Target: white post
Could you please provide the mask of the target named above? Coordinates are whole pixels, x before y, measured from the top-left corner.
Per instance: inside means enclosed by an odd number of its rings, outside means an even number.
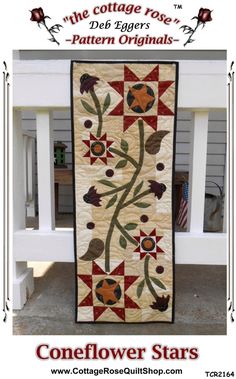
[[[35,165],[35,139],[31,137],[28,138],[27,149],[27,200],[27,216],[31,217],[35,217]]]
[[[43,231],[50,231],[55,229],[55,211],[54,188],[54,165],[53,142],[53,132],[51,119],[49,110],[38,110],[36,114],[37,142],[37,158],[38,180],[38,189],[39,223],[39,229]]]
[[[195,111],[194,114],[194,118],[193,129],[191,135],[191,147],[189,188],[189,211],[188,215],[189,231],[195,233],[203,233],[204,216],[205,196],[206,166],[207,158],[207,148],[208,126],[208,112]]]
[[[28,177],[27,160],[27,150],[28,140],[28,136],[24,135],[23,136],[23,172],[24,182],[25,200],[25,206],[27,206],[28,194]]]
[[[223,232],[226,233],[227,233],[227,227],[228,229],[227,220],[227,213],[228,205],[227,207],[228,202],[227,195],[228,188],[228,184],[227,179],[228,181],[227,174],[227,165],[228,163],[226,159],[225,169],[224,178],[224,185],[223,190],[224,196],[223,207],[224,205],[223,220]],[[228,156],[228,153],[227,154]]]
[[[21,122],[21,112],[17,111],[14,111],[13,118],[13,173],[14,171],[13,180],[13,208],[14,212],[13,219],[13,230],[14,232],[25,229],[25,200],[24,155],[24,145]],[[27,300],[27,299],[32,293],[34,289],[33,274],[32,268],[27,268],[27,262],[23,261],[16,261],[14,256],[18,253],[13,249],[13,309],[22,309]]]

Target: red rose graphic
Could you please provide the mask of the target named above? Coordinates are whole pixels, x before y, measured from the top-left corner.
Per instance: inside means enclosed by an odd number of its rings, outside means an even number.
[[[59,24],[56,24],[50,27],[47,25],[45,20],[50,18],[49,16],[45,16],[43,9],[40,6],[39,8],[35,8],[30,11],[31,12],[31,16],[30,20],[37,23],[39,27],[44,26],[47,31],[50,35],[50,39],[49,40],[58,44],[59,46],[59,43],[55,37],[54,34],[59,32],[60,30],[63,26]]]
[[[212,10],[210,10],[206,8],[200,8],[198,14],[199,15],[192,18],[193,19],[197,19],[197,23],[195,27],[196,28],[189,27],[191,26],[185,25],[184,25],[179,28],[184,30],[182,31],[186,34],[189,34],[189,36],[187,40],[184,44],[184,46],[185,46],[190,43],[194,42],[194,40],[192,37],[200,25],[202,25],[202,27],[204,27],[206,22],[208,22],[212,21],[212,17],[211,16]]]
[[[31,16],[30,20],[39,23],[43,21],[44,21],[45,17],[44,13],[42,8],[41,7],[39,8],[35,8],[30,11],[31,12]]]
[[[197,21],[203,23],[207,22],[212,21],[211,14],[212,10],[211,12],[209,9],[200,8],[197,18],[199,20]]]

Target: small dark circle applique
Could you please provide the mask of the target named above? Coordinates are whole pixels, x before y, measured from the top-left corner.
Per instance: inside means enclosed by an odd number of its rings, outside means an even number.
[[[86,120],[84,123],[85,128],[89,128],[88,129],[92,127],[92,121],[90,120]]]
[[[156,271],[158,274],[162,274],[164,271],[164,267],[162,266],[158,266],[156,267]]]
[[[95,224],[92,222],[88,222],[87,225],[87,229],[94,229],[95,228]]]
[[[107,177],[112,177],[114,175],[114,171],[111,169],[106,170],[106,173],[105,173]]]
[[[159,171],[165,170],[164,169],[165,167],[163,163],[159,163],[156,165],[156,169]]]
[[[140,217],[140,221],[144,223],[148,222],[149,219],[147,215],[143,215]]]

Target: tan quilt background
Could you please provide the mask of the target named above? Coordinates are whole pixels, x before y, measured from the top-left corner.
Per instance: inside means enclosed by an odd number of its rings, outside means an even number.
[[[172,177],[174,153],[174,140],[176,112],[176,90],[177,66],[176,62],[126,63],[72,62],[72,96],[75,208],[75,230],[77,273],[77,299],[76,322],[172,322],[174,302],[173,283],[173,225],[172,202]]]

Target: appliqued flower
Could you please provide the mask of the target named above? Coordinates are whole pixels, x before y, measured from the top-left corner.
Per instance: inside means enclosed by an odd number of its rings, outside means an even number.
[[[84,201],[89,204],[91,204],[97,207],[101,206],[100,201],[101,201],[101,197],[99,193],[97,193],[95,186],[91,186],[89,189],[89,190],[83,197]]]
[[[150,305],[151,308],[156,310],[156,309],[162,312],[166,311],[168,308],[168,304],[170,299],[170,295],[169,294],[166,298],[163,294],[161,297],[157,295],[156,300],[156,301],[151,304],[153,305]]]
[[[88,140],[83,140],[83,142],[89,149],[84,155],[84,157],[89,157],[90,159],[90,164],[93,165],[96,160],[99,159],[105,164],[107,164],[107,158],[114,158],[113,154],[107,149],[115,142],[107,139],[107,135],[106,132],[103,136],[96,138],[91,132]]]
[[[94,76],[90,76],[90,75],[86,73],[81,76],[80,81],[81,85],[80,86],[80,91],[82,95],[84,92],[88,92],[87,93],[92,90],[94,90],[94,86],[96,85],[99,80],[99,78]]]
[[[157,182],[158,181],[148,180],[149,184],[150,182],[149,189],[150,187],[150,192],[154,194],[156,198],[157,197],[159,200],[161,199],[163,194],[166,190],[166,188],[165,184]]]
[[[158,242],[164,237],[162,236],[158,236],[156,230],[157,229],[153,229],[150,234],[146,234],[144,231],[140,230],[140,232],[139,236],[134,236],[134,238],[139,244],[137,248],[133,251],[140,254],[140,260],[141,260],[148,254],[155,259],[157,259],[157,254],[160,253],[164,253],[164,251],[158,246]]]

